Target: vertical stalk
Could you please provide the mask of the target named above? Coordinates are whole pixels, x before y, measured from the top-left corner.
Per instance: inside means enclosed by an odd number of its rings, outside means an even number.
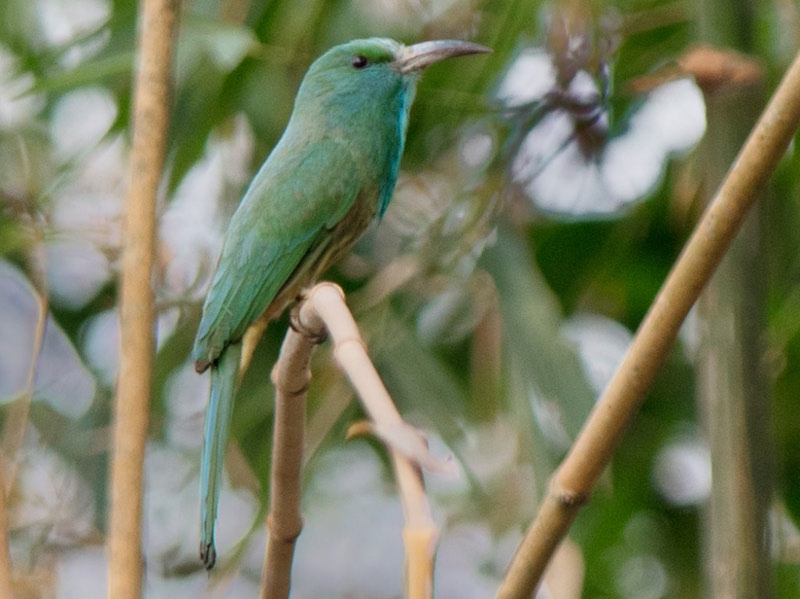
[[[19,462],[20,454],[28,427],[30,407],[35,392],[36,376],[49,314],[48,292],[46,279],[45,248],[43,242],[43,230],[37,225],[33,232],[33,245],[27,260],[30,278],[35,291],[34,295],[38,306],[38,318],[33,334],[33,345],[30,364],[24,393],[15,401],[7,407],[5,420],[0,438],[0,456],[5,470],[3,484],[0,488],[5,493],[6,497],[10,496],[15,483]]]
[[[311,380],[310,359],[321,334],[318,330],[317,335],[300,333],[290,326],[282,344],[279,359],[274,368],[271,377],[276,390],[274,424],[270,480],[270,507],[267,519],[268,538],[262,573],[262,584],[260,598],[265,599],[283,599],[289,597],[291,584],[291,569],[297,539],[302,530],[303,523],[300,509],[306,400],[306,393]]]
[[[9,542],[9,524],[7,512],[7,498],[11,496],[16,480],[21,450],[28,427],[30,406],[35,390],[37,366],[43,343],[48,317],[48,298],[45,276],[44,247],[41,241],[41,229],[36,226],[33,247],[28,260],[38,308],[38,318],[33,334],[31,360],[24,393],[14,402],[7,407],[5,419],[0,437],[0,599],[13,599],[13,586],[12,582],[13,564],[11,560]]]
[[[699,301],[701,335],[698,356],[698,400],[701,419],[709,441],[713,475],[711,495],[703,520],[703,549],[709,598],[771,597],[767,515],[772,487],[768,428],[769,410],[768,390],[763,370],[763,332],[765,327],[764,260],[761,251],[759,220],[763,210],[756,210],[750,216]],[[722,89],[706,95],[708,123],[702,154],[708,200],[724,174],[757,117],[763,104],[762,89]],[[749,51],[753,34],[754,3],[737,0],[705,0],[697,4],[701,37],[710,43]]]
[[[12,570],[12,565],[9,548],[8,527],[8,520],[6,514],[6,508],[3,478],[4,478],[3,471],[4,469],[3,460],[0,460],[0,599],[13,599]]]
[[[156,197],[164,162],[171,91],[172,61],[179,3],[175,0],[143,0],[140,6],[139,60],[135,84],[133,134],[128,191],[125,202],[125,218],[120,297],[120,368],[115,406],[112,455],[109,536],[109,577],[108,596],[117,599],[134,599],[141,596],[142,582],[141,531],[143,467],[148,421],[154,349],[154,298],[151,284],[156,228]]]

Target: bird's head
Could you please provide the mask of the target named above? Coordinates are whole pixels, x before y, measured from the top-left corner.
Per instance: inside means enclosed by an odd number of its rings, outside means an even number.
[[[305,77],[297,96],[296,109],[338,113],[344,111],[354,115],[369,107],[389,107],[399,100],[407,106],[413,98],[419,74],[427,67],[446,58],[470,54],[490,52],[488,48],[474,43],[455,40],[430,41],[406,46],[394,40],[383,38],[370,38],[348,42],[330,49],[313,63]]]

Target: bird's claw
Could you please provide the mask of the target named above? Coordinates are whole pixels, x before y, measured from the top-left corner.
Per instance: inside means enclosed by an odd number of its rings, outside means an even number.
[[[289,323],[292,330],[305,337],[313,344],[318,345],[326,341],[328,337],[328,331],[324,327],[320,330],[311,329],[303,324],[300,320],[299,315],[299,303],[291,310]]]
[[[201,542],[199,551],[201,559],[206,570],[210,570],[214,567],[216,560],[216,550],[213,541],[206,543]]]

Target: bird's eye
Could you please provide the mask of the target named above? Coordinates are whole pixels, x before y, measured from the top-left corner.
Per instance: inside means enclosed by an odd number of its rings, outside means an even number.
[[[367,67],[370,63],[368,58],[362,55],[357,55],[352,58],[351,62],[351,66],[356,69],[363,69]]]

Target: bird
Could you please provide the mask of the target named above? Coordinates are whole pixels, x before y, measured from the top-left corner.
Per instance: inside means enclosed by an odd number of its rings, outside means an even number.
[[[299,87],[290,118],[283,134],[255,176],[231,219],[204,304],[191,356],[198,374],[211,370],[211,387],[205,418],[201,470],[201,505],[200,558],[208,571],[216,562],[214,532],[224,459],[242,357],[242,339],[250,325],[275,319],[352,246],[371,222],[382,217],[391,200],[404,147],[410,110],[422,70],[449,57],[490,52],[489,48],[469,41],[437,40],[408,45],[386,38],[367,38],[332,47],[311,64]]]

